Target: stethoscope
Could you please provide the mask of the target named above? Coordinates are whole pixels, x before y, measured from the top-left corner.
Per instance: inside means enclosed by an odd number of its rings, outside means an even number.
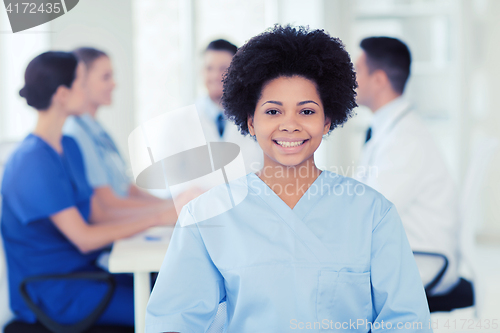
[[[114,164],[120,172],[119,172],[123,177],[124,180],[129,181],[129,180],[126,176],[126,168],[125,163],[120,154],[116,146],[109,136],[104,132],[100,133],[96,136],[90,127],[80,118],[76,115],[75,120],[87,134],[91,139],[95,145],[101,147],[104,151],[108,152],[110,157]],[[106,157],[101,149],[97,149],[99,155],[103,161]],[[113,179],[113,176],[108,168],[105,168],[109,180]],[[100,139],[97,138],[98,135]]]

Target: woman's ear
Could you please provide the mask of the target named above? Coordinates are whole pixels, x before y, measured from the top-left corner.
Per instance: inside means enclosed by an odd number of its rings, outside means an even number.
[[[325,122],[323,134],[324,135],[328,134],[329,131],[331,126],[331,120],[327,117],[325,117]]]
[[[52,101],[51,104],[64,104],[66,100],[69,93],[69,89],[63,85],[60,85],[56,90],[52,97]]]
[[[248,117],[247,124],[249,133],[251,134],[249,135],[255,136],[255,131],[253,125],[253,117]]]

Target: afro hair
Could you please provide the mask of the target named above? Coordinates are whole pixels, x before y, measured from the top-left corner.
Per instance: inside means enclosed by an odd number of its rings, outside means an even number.
[[[357,84],[354,69],[349,56],[340,40],[332,37],[322,30],[310,30],[305,27],[297,27],[277,25],[257,36],[252,38],[238,50],[233,58],[230,66],[224,76],[222,102],[226,116],[236,124],[243,135],[248,134],[248,118],[253,117],[257,102],[260,97],[263,86],[270,81],[279,77],[301,76],[315,82],[324,108],[325,115],[331,122],[330,131],[346,122],[353,114],[353,110],[357,105],[355,101]]]

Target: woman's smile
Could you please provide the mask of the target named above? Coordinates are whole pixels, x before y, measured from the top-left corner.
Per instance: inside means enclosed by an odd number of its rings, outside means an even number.
[[[273,142],[285,152],[288,153],[295,153],[299,151],[303,148],[304,144],[308,142],[310,140],[306,139],[302,140],[286,139],[273,139]]]
[[[249,118],[248,126],[251,134],[255,135],[258,142],[264,152],[264,165],[299,166],[308,161],[313,161],[314,152],[322,141],[322,137],[330,130],[330,120],[325,117],[322,102],[317,90],[316,83],[306,78],[298,76],[278,77],[264,85],[253,118]]]

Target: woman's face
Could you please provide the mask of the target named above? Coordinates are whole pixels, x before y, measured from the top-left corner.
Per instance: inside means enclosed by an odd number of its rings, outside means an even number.
[[[314,153],[320,144],[323,136],[328,133],[330,126],[330,120],[325,118],[322,102],[314,82],[301,76],[279,77],[265,84],[258,100],[253,118],[249,118],[248,123],[250,134],[255,135],[258,142],[264,152],[264,159],[265,165],[299,166],[314,159]]]
[[[86,83],[88,95],[88,103],[93,106],[97,107],[103,105],[110,105],[112,102],[112,93],[116,85],[113,76],[113,71],[110,59],[106,56],[101,56],[93,62],[88,70]]]
[[[71,88],[67,89],[67,93],[65,95],[64,104],[64,108],[68,114],[77,115],[83,113],[87,95],[85,85],[86,73],[86,69],[84,63],[79,63],[76,69],[75,78],[71,86]]]

